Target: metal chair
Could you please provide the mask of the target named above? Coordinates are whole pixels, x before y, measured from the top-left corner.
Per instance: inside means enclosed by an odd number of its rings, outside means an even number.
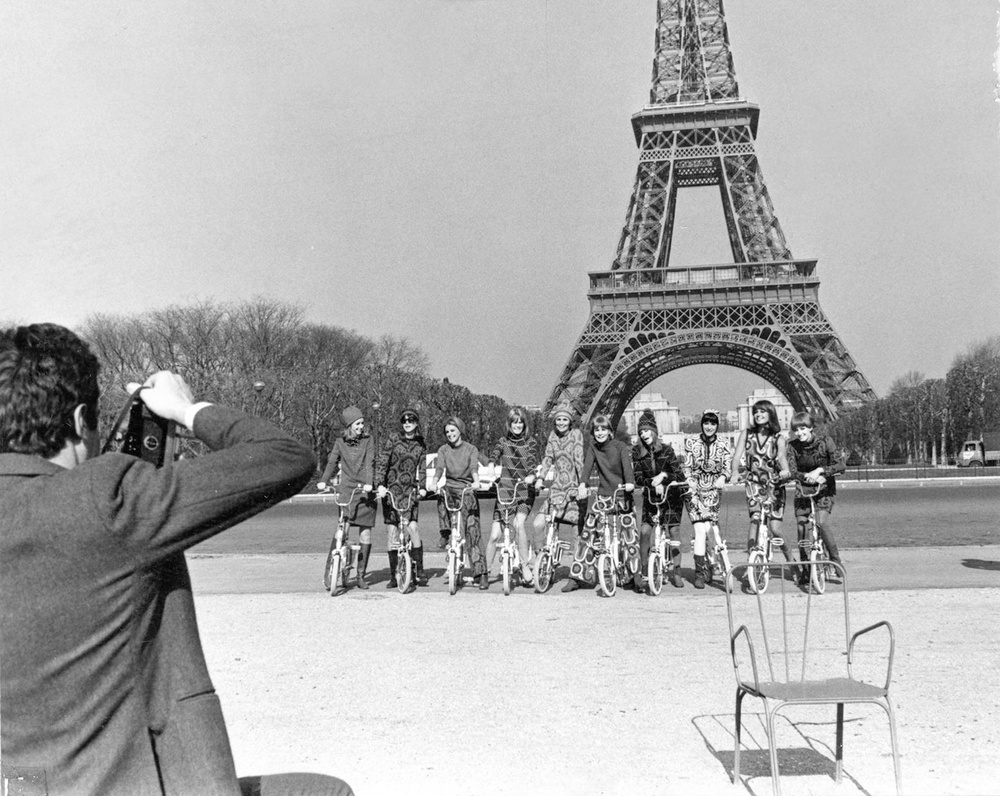
[[[774,717],[788,705],[836,705],[835,781],[840,784],[842,775],[844,706],[849,703],[876,703],[888,714],[897,795],[902,791],[895,717],[889,697],[895,643],[892,625],[884,620],[851,634],[846,570],[832,561],[842,580],[843,600],[830,588],[824,596],[813,596],[811,588],[805,593],[795,585],[796,563],[775,562],[757,565],[743,564],[732,570],[739,584],[753,567],[770,567],[771,590],[756,594],[726,593],[731,652],[736,676],[734,782],[739,781],[743,699],[747,694],[763,700],[774,794],[781,795]],[[861,637],[884,627],[888,642],[888,654],[882,649],[878,663],[887,658],[882,682],[880,664],[874,683],[856,676],[856,670],[875,667],[857,665],[858,652],[869,645],[855,646]],[[840,660],[846,653],[846,673]],[[736,614],[744,621],[737,625]]]

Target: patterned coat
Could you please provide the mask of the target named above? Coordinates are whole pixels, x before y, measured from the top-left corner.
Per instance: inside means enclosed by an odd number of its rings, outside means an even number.
[[[685,442],[684,473],[689,485],[688,506],[689,516],[692,522],[714,521],[718,520],[721,491],[715,484],[719,476],[728,476],[731,470],[733,452],[728,441],[715,435],[711,438],[707,438],[702,434],[695,438],[688,438]]]

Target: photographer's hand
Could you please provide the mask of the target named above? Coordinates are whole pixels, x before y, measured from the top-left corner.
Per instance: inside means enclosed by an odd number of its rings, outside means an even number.
[[[144,384],[140,397],[149,410],[160,417],[173,421],[190,428],[197,411],[208,404],[203,403],[197,404],[189,387],[180,375],[169,371],[160,371],[149,377]],[[135,386],[131,384],[127,386],[131,392]]]

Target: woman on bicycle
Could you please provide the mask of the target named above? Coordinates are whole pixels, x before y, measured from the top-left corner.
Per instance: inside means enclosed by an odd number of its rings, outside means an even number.
[[[525,521],[532,508],[535,497],[534,483],[538,457],[535,440],[531,437],[526,411],[515,406],[508,411],[506,432],[494,445],[488,458],[491,470],[497,466],[501,467],[501,474],[496,484],[498,499],[495,505],[491,534],[486,547],[487,573],[492,565],[498,543],[502,537],[501,521],[504,508],[501,504],[515,503],[509,510],[514,512],[513,525],[522,565],[522,585],[531,585],[532,577]]]
[[[706,551],[706,539],[710,527],[718,521],[722,487],[728,480],[732,466],[733,453],[728,442],[718,437],[719,416],[714,410],[706,410],[701,417],[701,434],[696,438],[690,438],[685,441],[684,473],[690,488],[688,494],[688,513],[693,526],[694,536],[695,588],[703,589],[707,580]]]
[[[344,429],[341,436],[336,439],[317,487],[321,491],[326,489],[328,480],[340,469],[339,493],[341,501],[357,487],[363,488],[353,497],[349,506],[343,510],[349,519],[348,536],[354,527],[358,530],[360,545],[356,581],[359,589],[368,589],[366,573],[371,551],[371,529],[375,521],[375,504],[372,493],[373,486],[373,440],[366,430],[362,412],[355,406],[349,406],[341,412],[341,419]]]
[[[798,538],[801,560],[807,563],[812,540],[809,536],[809,520],[813,503],[816,511],[815,521],[817,529],[831,561],[840,564],[841,560],[833,532],[832,512],[836,493],[835,476],[846,471],[845,459],[830,436],[824,433],[816,433],[814,420],[810,412],[797,412],[791,422],[793,437],[788,446],[788,460],[791,477],[805,484],[814,484],[819,487],[811,503],[809,497],[796,492],[794,508],[798,526]],[[804,568],[799,577],[800,585],[808,584],[808,570]],[[839,570],[833,569],[834,577],[839,578]]]
[[[773,537],[782,538],[781,549],[786,560],[793,561],[788,545],[779,534],[785,502],[785,489],[782,482],[789,478],[785,439],[780,433],[780,426],[774,405],[769,400],[759,400],[752,405],[750,428],[741,431],[736,448],[740,473],[745,480],[746,495],[750,520],[750,534],[748,542],[748,552],[755,546],[763,509],[770,499],[769,530]]]
[[[634,477],[629,445],[614,439],[610,418],[600,413],[591,422],[592,444],[586,452],[578,486],[578,499],[583,501],[587,499],[589,477],[596,467],[599,477],[598,498],[613,499],[617,489],[624,485],[626,493],[634,490]],[[591,510],[587,517],[570,570],[570,578],[561,591],[568,592],[577,589],[582,584],[595,585],[597,581],[595,544],[599,541],[596,537],[597,515]],[[637,570],[639,554],[630,494],[627,500],[621,501],[611,510],[618,515],[621,526],[621,542],[627,547],[633,570]]]
[[[548,437],[542,461],[539,467],[539,476],[550,490],[549,499],[557,523],[572,525],[576,531],[573,536],[577,537],[582,529],[586,506],[586,501],[577,500],[576,492],[582,476],[584,456],[584,443],[582,430],[573,427],[574,413],[569,403],[561,403],[553,412],[553,428]],[[537,514],[533,522],[533,543],[539,556],[546,539],[546,514],[542,512]],[[537,571],[537,566],[532,566],[532,572]]]
[[[439,448],[435,462],[435,480],[439,493],[447,489],[450,504],[455,506],[461,498],[460,521],[466,541],[465,548],[471,563],[474,577],[478,580],[480,590],[489,589],[485,545],[481,533],[479,503],[475,493],[480,487],[478,469],[479,463],[485,463],[476,447],[462,439],[466,428],[462,420],[454,416],[447,419],[444,424],[446,443]],[[438,513],[442,528],[451,526],[451,518],[444,501],[444,496],[439,496]],[[463,490],[471,486],[471,490],[465,493],[462,499]]]
[[[665,444],[660,440],[654,414],[646,408],[640,416],[637,426],[639,440],[631,452],[635,484],[653,491],[661,498],[668,485],[685,481],[684,473],[671,445]],[[639,538],[639,567],[634,584],[636,591],[642,591],[642,573],[646,571],[651,544],[652,529],[658,512],[667,530],[671,563],[671,583],[678,588],[684,587],[680,574],[681,554],[679,531],[684,502],[680,487],[675,487],[669,491],[666,502],[661,505],[655,504],[648,495],[644,498]]]
[[[414,564],[415,584],[421,586],[427,585],[423,575],[423,549],[418,530],[419,496],[425,493],[426,445],[419,428],[419,415],[414,408],[405,408],[400,417],[400,430],[387,436],[378,452],[375,473],[378,495],[382,500],[383,516],[388,531],[388,552],[390,579],[387,588],[397,588],[396,570],[399,558],[397,547],[400,540],[400,528],[404,525],[412,543],[411,554]],[[402,513],[393,507],[389,494]]]

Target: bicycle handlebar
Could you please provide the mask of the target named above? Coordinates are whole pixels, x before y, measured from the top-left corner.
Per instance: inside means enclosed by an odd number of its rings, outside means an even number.
[[[386,495],[392,508],[398,513],[409,511],[412,506],[415,490],[411,488],[408,492],[409,498],[406,505],[402,508],[400,508],[396,501],[394,494],[390,490],[386,489]]]
[[[512,492],[513,498],[509,501],[504,501],[501,497],[501,486],[499,480],[493,482],[490,486],[491,489],[494,489],[496,494],[495,499],[498,504],[503,507],[509,507],[514,505],[518,500],[517,490],[520,485],[529,486],[524,480],[519,478],[513,483]]]
[[[644,486],[642,488],[646,493],[650,502],[655,505],[661,505],[669,499],[670,495],[670,489],[675,488],[681,488],[688,489],[690,485],[685,481],[673,481],[666,486],[662,497],[656,496],[656,487]]]
[[[444,503],[446,510],[453,513],[461,510],[466,493],[475,490],[474,486],[471,484],[461,490],[461,497],[457,507],[452,507],[449,502],[448,498],[449,490],[446,488],[438,490],[438,495],[440,496]]]
[[[323,494],[333,493],[334,497],[334,502],[342,508],[350,506],[354,499],[355,494],[359,492],[364,492],[363,487],[359,485],[353,488],[347,501],[342,503],[339,498],[339,492],[333,488],[329,486],[321,492]]]

